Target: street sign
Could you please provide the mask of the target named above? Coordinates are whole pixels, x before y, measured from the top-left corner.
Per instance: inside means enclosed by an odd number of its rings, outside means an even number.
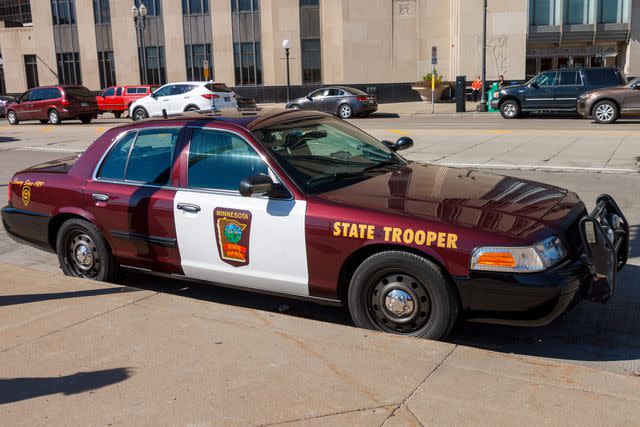
[[[436,65],[437,63],[437,48],[436,46],[432,46],[432,59],[431,61],[432,65]]]
[[[204,61],[203,59],[203,72],[205,80],[208,80],[209,78],[209,61],[205,59]]]

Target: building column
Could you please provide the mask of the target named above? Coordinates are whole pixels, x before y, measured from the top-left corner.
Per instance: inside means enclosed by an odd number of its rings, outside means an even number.
[[[624,71],[626,75],[635,77],[640,76],[640,1],[637,0],[632,2],[631,12],[629,17],[631,25],[630,29],[631,35],[629,39],[629,43],[626,49],[626,54]]]
[[[81,67],[82,85],[92,90],[97,90],[102,89],[100,86],[95,25],[92,5],[78,2],[76,5],[76,13],[80,63]]]
[[[51,85],[58,84],[58,76],[56,55],[53,32],[53,26],[51,6],[50,2],[46,1],[32,1],[31,6],[33,29],[33,38],[37,56],[39,81],[40,85]]]
[[[164,31],[165,54],[166,60],[167,82],[171,82],[186,81],[185,47],[184,38],[183,20],[181,0],[163,0],[162,5],[162,15]]]
[[[210,14],[212,22],[212,47],[213,69],[213,79],[219,82],[223,82],[230,86],[236,86],[234,71],[233,48],[231,12],[231,3],[228,1],[210,1]]]
[[[299,0],[262,0],[260,4],[261,35],[263,70],[263,85],[268,86],[286,86],[286,64],[285,53],[281,43],[286,39],[291,41],[290,56],[290,75],[291,85],[300,85],[302,81],[301,64],[301,46]]]
[[[321,0],[320,5],[321,43],[322,75],[323,84],[340,84],[345,83],[344,56],[345,43],[344,36],[344,31],[343,0]]]
[[[118,85],[133,85],[140,84],[140,79],[136,29],[130,11],[133,1],[118,0],[110,2],[111,12],[111,24],[116,75]]]
[[[2,46],[2,55],[6,92],[10,94],[16,94],[21,93],[27,90],[26,70],[24,60],[24,55],[36,54],[32,28],[2,28],[0,31],[0,46]]]

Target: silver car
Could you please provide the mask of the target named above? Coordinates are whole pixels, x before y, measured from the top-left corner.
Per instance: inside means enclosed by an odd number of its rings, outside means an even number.
[[[347,119],[355,116],[366,117],[371,113],[377,111],[378,105],[375,96],[369,95],[362,91],[354,88],[343,86],[334,86],[319,89],[311,93],[304,97],[292,100],[287,103],[286,107],[292,109],[316,110],[336,115],[344,119]]]
[[[11,102],[15,101],[15,98],[11,96],[7,96],[3,95],[4,96],[0,96],[0,117],[4,117],[6,114],[6,105]]]

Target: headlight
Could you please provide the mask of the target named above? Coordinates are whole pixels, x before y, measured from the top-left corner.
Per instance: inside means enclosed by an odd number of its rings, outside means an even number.
[[[566,250],[560,239],[556,236],[552,236],[530,247],[480,247],[475,249],[472,254],[471,261],[471,269],[478,270],[508,272],[536,272],[544,270],[566,257]]]
[[[499,98],[499,92],[494,92],[493,94],[493,98],[495,99]]]

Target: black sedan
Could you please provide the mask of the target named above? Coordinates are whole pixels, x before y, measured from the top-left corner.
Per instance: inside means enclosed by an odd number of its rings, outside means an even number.
[[[321,111],[335,115],[345,119],[355,116],[366,117],[371,113],[377,111],[378,105],[375,96],[369,95],[364,92],[354,88],[342,86],[336,86],[318,89],[304,97],[292,100],[287,103],[286,107],[292,109],[300,109]]]

